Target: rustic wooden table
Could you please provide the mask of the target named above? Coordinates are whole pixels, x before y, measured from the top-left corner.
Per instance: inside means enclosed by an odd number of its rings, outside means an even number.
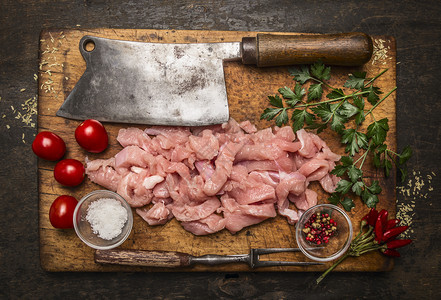
[[[438,197],[441,186],[440,160],[437,156],[440,147],[439,96],[441,92],[437,68],[441,66],[441,20],[441,1],[429,1],[420,4],[413,1],[372,1],[357,4],[353,1],[296,1],[203,1],[16,1],[0,0],[0,136],[0,154],[3,166],[0,170],[1,195],[0,226],[0,298],[58,298],[62,297],[103,298],[239,298],[270,298],[281,299],[299,297],[308,299],[323,296],[327,298],[375,298],[379,297],[416,299],[425,296],[432,299],[441,297],[440,253],[439,214],[441,207]],[[409,164],[409,179],[397,189],[397,212],[413,226],[407,235],[415,242],[401,251],[402,257],[396,260],[394,269],[390,272],[378,273],[332,273],[318,288],[312,284],[319,274],[315,273],[71,273],[49,273],[42,270],[39,264],[37,161],[30,147],[36,133],[35,105],[38,88],[37,84],[39,35],[43,29],[56,28],[129,28],[199,30],[308,32],[326,33],[333,32],[362,31],[372,35],[392,35],[397,40],[397,140],[399,149],[410,144],[415,152]]]

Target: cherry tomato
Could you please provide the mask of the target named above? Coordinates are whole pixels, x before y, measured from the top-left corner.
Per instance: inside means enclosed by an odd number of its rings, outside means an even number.
[[[39,157],[46,160],[55,161],[61,158],[65,154],[66,148],[65,141],[57,135],[51,132],[47,131],[43,131],[38,133],[32,144],[32,149],[35,154]]]
[[[108,144],[108,135],[106,130],[102,124],[98,121],[93,119],[88,119],[80,124],[75,131],[75,138],[79,145],[87,151],[94,153],[99,153],[103,151],[107,148]]]
[[[51,223],[53,227],[66,229],[67,228],[73,228],[73,216],[75,208],[78,202],[73,196],[63,195],[56,198],[52,204],[49,211],[49,218]]]
[[[79,161],[75,159],[65,159],[60,161],[55,165],[54,172],[54,176],[57,181],[61,184],[65,186],[76,186],[80,184],[83,180],[85,176],[85,169],[83,164]]]

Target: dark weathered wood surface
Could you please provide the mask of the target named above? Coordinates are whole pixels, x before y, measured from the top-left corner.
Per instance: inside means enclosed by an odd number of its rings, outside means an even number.
[[[379,297],[417,299],[424,297],[435,299],[441,296],[440,254],[439,213],[441,205],[437,198],[441,187],[439,151],[440,143],[440,87],[438,71],[441,59],[441,24],[440,19],[441,5],[440,1],[377,1],[361,2],[347,1],[152,1],[0,1],[0,105],[2,116],[0,123],[0,154],[3,166],[0,171],[1,186],[0,298],[135,298],[265,298],[285,299],[297,297],[308,298],[375,298]],[[94,28],[98,27],[197,30],[268,31],[321,33],[359,31],[374,35],[392,35],[397,40],[397,140],[399,149],[411,144],[415,153],[409,165],[409,181],[397,190],[398,210],[414,224],[408,235],[416,241],[401,251],[403,258],[397,259],[393,271],[382,273],[333,273],[318,287],[313,287],[312,282],[320,274],[316,273],[97,273],[46,273],[39,265],[38,205],[37,186],[37,160],[29,149],[36,131],[36,115],[27,109],[39,89],[33,75],[38,73],[38,56],[39,36],[42,29],[55,28]]]

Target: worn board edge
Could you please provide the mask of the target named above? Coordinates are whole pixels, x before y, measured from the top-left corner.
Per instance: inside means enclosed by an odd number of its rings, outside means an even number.
[[[130,267],[121,269],[121,267],[119,266],[115,268],[111,266],[105,266],[104,268],[98,271],[167,271],[175,271],[179,272],[184,271],[190,271],[190,269],[186,268],[184,269],[162,270],[147,268],[135,268]],[[283,268],[277,267],[275,268],[268,268],[253,270],[254,271],[299,271],[298,268]],[[393,266],[393,260],[388,259],[385,264],[380,271],[388,271],[392,270]],[[228,269],[223,270],[215,269],[211,267],[201,268],[194,270],[191,271],[199,271],[205,272],[210,271],[224,271],[228,272]],[[44,261],[40,260],[40,263],[43,269],[47,271],[64,271],[54,268],[48,268]],[[109,29],[82,29],[81,31],[89,32],[92,31],[99,32],[103,30],[111,30]],[[43,30],[41,36],[46,35],[51,32],[55,33],[57,29]],[[243,36],[256,34],[258,32],[239,32]],[[200,35],[200,34],[207,33],[207,31],[185,31],[189,32]],[[395,38],[388,36],[382,37],[388,39],[395,45]],[[171,30],[151,30],[151,32],[168,32]],[[44,234],[43,229],[40,228],[39,233],[41,243],[41,235]],[[245,268],[246,269],[234,270],[239,272],[244,271],[251,271]],[[396,83],[396,77],[395,64],[394,67],[394,78]],[[39,178],[40,176],[40,170],[45,168],[44,167],[40,168],[40,159],[39,161]],[[352,271],[367,271],[363,269],[358,269],[356,270],[349,270]],[[393,139],[396,149],[396,138],[394,135]],[[222,33],[222,31],[214,31],[211,33]],[[196,39],[193,41],[188,42],[199,42],[201,41]],[[84,270],[78,269],[75,271],[90,271],[88,270]],[[340,272],[340,267],[335,270]],[[40,81],[41,77],[39,77],[39,87],[40,85]],[[284,32],[282,33],[276,33],[279,34],[287,34]],[[117,31],[125,31],[119,29]],[[142,31],[149,31],[147,30],[139,30]],[[40,88],[39,90],[39,97],[40,95]],[[376,271],[374,270],[367,270],[370,271]],[[40,118],[40,112],[38,117]],[[41,130],[40,126],[38,130]],[[96,269],[91,271],[97,271]],[[310,270],[313,271],[318,271],[316,270]],[[395,57],[392,59],[396,59]]]

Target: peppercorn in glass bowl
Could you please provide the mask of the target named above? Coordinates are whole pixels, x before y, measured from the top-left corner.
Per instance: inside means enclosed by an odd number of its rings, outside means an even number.
[[[301,251],[309,258],[316,261],[325,262],[337,259],[347,251],[352,240],[353,230],[351,220],[344,210],[332,204],[320,204],[310,208],[303,213],[296,226],[296,238],[297,244]]]
[[[133,216],[131,208],[124,198],[118,194],[107,190],[97,190],[86,195],[80,200],[75,209],[73,217],[74,228],[77,235],[85,244],[95,249],[105,250],[114,248],[122,244],[129,237],[133,224]]]

